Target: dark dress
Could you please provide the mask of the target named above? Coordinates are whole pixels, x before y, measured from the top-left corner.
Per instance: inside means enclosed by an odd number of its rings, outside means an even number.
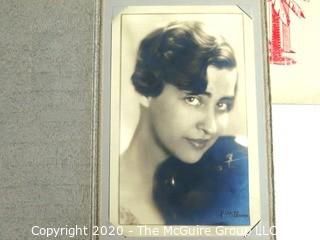
[[[173,158],[168,159],[158,167],[155,176],[153,195],[155,202],[163,216],[166,224],[175,225],[250,225],[249,210],[248,162],[248,157],[247,148],[240,145],[235,142],[234,137],[221,137],[204,155],[199,162],[192,164],[187,164],[177,159]]]

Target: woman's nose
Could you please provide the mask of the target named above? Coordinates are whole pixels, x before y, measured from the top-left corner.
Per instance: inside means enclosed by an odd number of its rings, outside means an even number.
[[[217,123],[215,115],[213,111],[209,111],[199,122],[198,121],[197,128],[202,131],[206,134],[211,135],[216,133],[217,131]]]

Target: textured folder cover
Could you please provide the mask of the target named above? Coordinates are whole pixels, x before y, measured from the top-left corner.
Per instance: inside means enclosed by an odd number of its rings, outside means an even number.
[[[43,227],[90,226],[92,219],[92,206],[94,206],[92,183],[92,172],[95,164],[93,151],[95,146],[93,127],[95,119],[94,114],[94,88],[95,84],[94,63],[96,8],[96,0],[80,0],[56,1],[46,0],[38,1],[2,0],[0,10],[0,67],[1,71],[0,82],[0,221],[0,239],[35,239],[31,232],[32,226],[37,225]],[[61,235],[58,239],[67,239]],[[84,235],[82,239],[91,239]]]

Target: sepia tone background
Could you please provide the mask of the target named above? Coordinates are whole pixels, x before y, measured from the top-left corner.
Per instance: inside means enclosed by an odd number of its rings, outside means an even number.
[[[91,217],[91,173],[93,165],[92,148],[92,124],[93,92],[94,26],[95,0],[0,0],[0,9],[0,137],[0,240],[43,239],[31,235],[31,226],[36,225],[43,227],[57,227],[90,225]],[[68,237],[60,237],[57,239],[71,239]],[[90,239],[88,235],[80,239]]]

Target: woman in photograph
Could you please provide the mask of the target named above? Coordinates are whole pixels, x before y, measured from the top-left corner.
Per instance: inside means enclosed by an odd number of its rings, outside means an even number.
[[[236,61],[233,50],[226,41],[207,34],[203,31],[200,22],[177,22],[156,30],[151,33],[142,40],[138,52],[135,69],[131,79],[136,91],[140,96],[140,118],[132,139],[126,151],[122,154],[120,164],[120,224],[246,224],[248,220],[248,199],[246,149],[238,146],[232,137],[224,137],[224,131],[228,124],[229,115],[233,108],[237,90],[237,74]]]

